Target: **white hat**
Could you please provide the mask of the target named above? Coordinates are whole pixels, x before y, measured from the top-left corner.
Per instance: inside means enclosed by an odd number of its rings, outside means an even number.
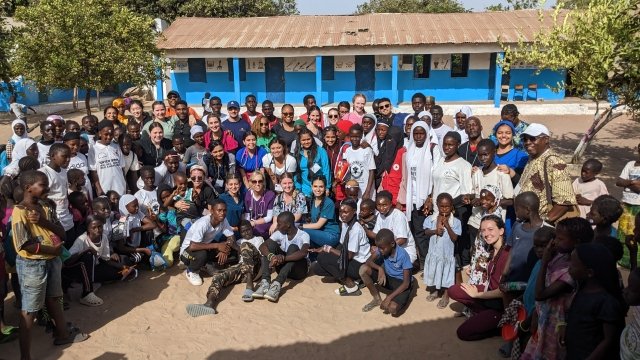
[[[537,136],[543,135],[550,136],[550,133],[547,127],[541,124],[535,123],[531,123],[525,130],[521,135],[522,136],[526,135],[534,137],[539,137]]]

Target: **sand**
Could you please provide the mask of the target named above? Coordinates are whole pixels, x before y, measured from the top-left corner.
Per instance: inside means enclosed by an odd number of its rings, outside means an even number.
[[[463,342],[456,339],[456,329],[464,320],[453,315],[461,306],[454,302],[445,310],[436,309],[436,303],[425,302],[426,292],[418,275],[420,287],[405,313],[396,319],[377,310],[364,314],[360,308],[371,299],[366,290],[360,297],[340,297],[334,294],[336,283],[323,283],[319,277],[313,275],[302,282],[287,283],[278,304],[259,299],[247,304],[240,300],[244,286],[238,285],[223,293],[218,315],[190,318],[185,311],[186,304],[203,301],[211,278],[205,277],[203,286],[193,287],[176,267],[163,273],[143,272],[135,281],[104,285],[96,293],[106,302],[102,307],[91,308],[78,304],[77,295],[71,299],[71,309],[65,312],[66,318],[90,334],[91,338],[84,343],[55,348],[49,335],[41,327],[34,327],[33,356],[38,359],[241,359],[245,358],[282,359],[300,358],[311,359],[385,359],[389,358],[498,359],[497,350],[501,342],[499,337],[477,342]],[[584,156],[598,158],[606,165],[601,178],[606,182],[611,193],[619,197],[621,191],[614,186],[615,180],[626,162],[638,158],[635,151],[640,125],[628,119],[618,119],[599,134]],[[541,122],[548,125],[553,134],[552,147],[565,155],[569,155],[578,143],[578,137],[590,124],[590,116],[521,116],[529,122]],[[0,359],[14,359],[19,357],[18,342],[0,345]],[[6,319],[9,324],[17,324],[17,313],[12,295],[6,300]],[[9,131],[6,121],[0,125],[0,138],[5,139]],[[496,120],[486,117],[485,133]],[[579,167],[571,169],[577,177]]]

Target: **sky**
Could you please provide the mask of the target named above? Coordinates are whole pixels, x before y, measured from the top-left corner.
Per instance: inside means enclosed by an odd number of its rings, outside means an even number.
[[[366,1],[367,0],[297,0],[297,6],[301,15],[335,15],[350,14],[354,13],[358,5]],[[474,10],[475,11],[482,11],[487,6],[499,3],[506,4],[508,3],[504,0],[459,0],[465,8]],[[556,1],[547,1],[551,3]]]

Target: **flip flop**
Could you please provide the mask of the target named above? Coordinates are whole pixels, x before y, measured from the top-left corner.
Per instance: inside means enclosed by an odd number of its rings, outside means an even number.
[[[380,303],[377,303],[373,301],[363,306],[362,311],[364,312],[368,312],[380,306]]]
[[[450,300],[443,297],[443,298],[439,299],[441,300],[437,303],[437,308],[440,309],[445,309],[447,306]]]
[[[437,298],[438,297],[436,293],[431,293],[426,297],[426,301],[431,302],[435,301]]]
[[[356,290],[351,292],[348,292],[348,291],[344,285],[342,286],[341,286],[335,291],[338,295],[343,296],[358,296],[362,295],[362,293],[359,288],[356,288]]]
[[[68,337],[64,339],[55,339],[54,341],[54,345],[59,346],[73,343],[77,343],[82,342],[88,339],[89,335],[81,332],[77,329],[74,328],[71,332],[70,330]]]
[[[253,290],[249,289],[245,289],[245,290],[242,296],[242,301],[247,302],[252,302],[254,299],[252,295],[253,294]]]
[[[18,332],[19,328],[18,327],[10,326],[6,326],[5,328],[1,330],[1,333],[4,335],[11,335]]]
[[[202,304],[188,304],[186,308],[187,313],[192,317],[198,317],[206,315],[213,315],[218,314],[216,310],[210,307],[206,306]]]

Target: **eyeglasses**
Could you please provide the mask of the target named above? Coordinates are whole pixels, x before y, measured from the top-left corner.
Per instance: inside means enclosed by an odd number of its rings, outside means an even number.
[[[329,118],[337,118],[340,116],[338,115],[334,115],[336,114],[332,115],[328,115]]]
[[[256,184],[261,184],[265,181],[263,180],[251,180],[251,183]]]
[[[283,111],[282,116],[292,116],[295,114],[292,112],[284,112]]]
[[[260,125],[263,126],[268,126],[269,125],[268,121],[267,123],[262,123],[261,121]]]
[[[382,109],[390,108],[391,106],[391,104],[387,103],[388,104],[380,105],[379,104],[379,108]]]
[[[196,181],[202,181],[203,179],[203,177],[201,176],[195,176],[191,177],[191,180]]]

